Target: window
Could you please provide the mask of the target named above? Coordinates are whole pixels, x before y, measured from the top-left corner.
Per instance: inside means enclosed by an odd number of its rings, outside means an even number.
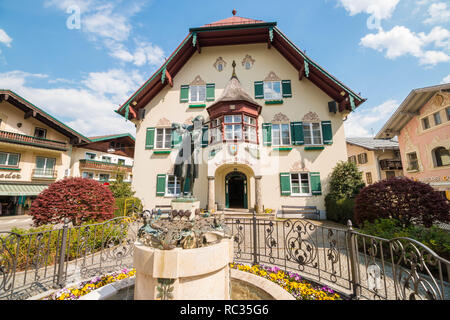
[[[216,143],[222,140],[221,119],[214,119],[212,120],[211,121],[210,140],[210,144]]]
[[[264,84],[264,99],[267,100],[280,100],[282,99],[281,82],[282,81],[265,81]]]
[[[125,159],[118,159],[118,165],[125,165]]]
[[[36,159],[36,168],[34,174],[34,176],[48,176],[53,177],[55,167],[56,159],[52,158],[38,157]]]
[[[83,172],[82,174],[82,178],[91,179],[95,178],[94,177],[94,174],[91,172]]]
[[[99,181],[104,182],[108,182],[110,177],[110,175],[108,174],[99,174]]]
[[[255,143],[257,142],[257,134],[256,123],[256,119],[248,116],[244,115],[244,140],[247,141]]]
[[[407,156],[408,166],[407,170],[411,171],[414,170],[419,170],[418,161],[418,160],[416,152],[411,152],[413,153],[408,153]]]
[[[440,112],[436,112],[438,113],[434,113],[433,116],[435,125],[440,125],[442,123],[440,115]]]
[[[225,136],[225,140],[229,141],[230,140],[235,140],[239,141],[243,139],[242,130],[242,116],[240,115],[228,115],[224,117]]]
[[[272,146],[290,145],[290,124],[272,124]]]
[[[181,188],[180,181],[178,181],[177,177],[172,175],[169,175],[167,179],[166,192],[166,196],[179,196],[181,192]]]
[[[35,137],[43,139],[47,138],[46,137],[47,130],[45,129],[36,127],[35,129],[34,136]]]
[[[205,102],[206,100],[206,86],[190,86],[189,89],[189,97],[190,95],[189,101],[194,103],[197,102]]]
[[[367,172],[366,175],[366,180],[367,184],[371,184],[373,183],[372,176],[371,172]]]
[[[447,107],[446,109],[446,113],[447,121],[450,121],[450,107]]]
[[[433,150],[435,161],[436,168],[437,167],[447,166],[450,165],[450,151],[448,150],[443,147],[439,147]]]
[[[96,155],[97,154],[93,153],[86,152],[85,157],[85,159],[90,160],[94,160],[96,159]]]
[[[21,154],[8,153],[0,152],[0,165],[5,166],[17,167],[19,163],[20,155]]]
[[[247,70],[251,69],[252,65],[250,61],[246,61],[244,65],[245,69]]]
[[[309,174],[307,173],[291,173],[291,195],[311,195],[310,188],[309,178]]]
[[[304,139],[305,145],[322,145],[322,141],[321,124],[319,123],[303,123],[303,127]]]
[[[424,118],[423,117],[422,122],[423,130],[429,129],[430,127],[430,125],[428,117]]]
[[[156,149],[171,149],[172,129],[168,128],[157,128],[156,131]]]
[[[367,155],[366,153],[362,153],[358,155],[358,163],[360,164],[364,164],[368,162]]]
[[[112,162],[112,158],[108,156],[102,156],[102,161],[105,162],[111,163]]]
[[[348,157],[348,162],[350,162],[356,164],[357,164],[356,157],[357,156],[352,156]]]
[[[386,178],[388,179],[395,178],[395,171],[386,171]]]

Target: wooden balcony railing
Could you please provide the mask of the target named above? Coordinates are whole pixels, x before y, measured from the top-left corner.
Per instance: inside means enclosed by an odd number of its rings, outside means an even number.
[[[34,170],[33,168],[32,177],[35,179],[56,179],[57,177],[57,170],[51,169],[47,169],[35,168]]]
[[[5,131],[0,130],[0,141],[14,143],[27,145],[41,147],[56,150],[67,151],[68,147],[66,142],[63,142],[34,137],[16,133]]]
[[[380,160],[380,166],[382,170],[401,170],[403,169],[401,160],[389,159],[383,159],[385,160]]]
[[[85,159],[81,159],[80,162],[80,169],[91,169],[105,171],[115,171],[119,170],[124,171],[130,173],[132,172],[132,166],[115,164],[115,163],[106,162],[91,160]]]

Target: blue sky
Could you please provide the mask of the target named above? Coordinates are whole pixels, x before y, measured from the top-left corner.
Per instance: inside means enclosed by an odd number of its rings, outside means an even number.
[[[11,89],[87,136],[134,131],[134,126],[113,112],[147,79],[175,49],[187,34],[190,27],[196,27],[231,16],[231,10],[236,8],[238,16],[277,22],[279,28],[314,60],[351,88],[369,100],[346,120],[346,132],[348,136],[369,136],[376,133],[412,89],[450,82],[450,3],[446,0],[326,0],[302,1],[230,0],[226,2],[208,0],[183,1],[167,0],[1,0],[0,5],[0,88]]]

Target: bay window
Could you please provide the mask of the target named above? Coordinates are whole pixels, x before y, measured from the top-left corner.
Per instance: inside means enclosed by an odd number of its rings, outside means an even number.
[[[224,117],[225,139],[225,140],[230,141],[236,140],[237,141],[241,141],[243,136],[242,133],[242,116],[240,115],[228,115]]]
[[[226,115],[222,117],[211,120],[210,131],[210,144],[216,143],[223,140],[224,142],[231,141],[243,141],[251,143],[257,143],[257,123],[256,118],[242,114],[236,114],[232,115]]]

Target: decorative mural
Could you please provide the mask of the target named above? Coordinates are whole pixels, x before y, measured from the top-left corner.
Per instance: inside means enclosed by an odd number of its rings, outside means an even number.
[[[242,66],[246,69],[248,70],[252,68],[255,62],[255,61],[251,56],[247,54],[243,60],[242,61]]]
[[[227,64],[223,59],[222,57],[218,57],[216,61],[213,65],[216,70],[220,72],[224,70]]]
[[[156,125],[158,127],[169,127],[171,126],[171,122],[166,118],[164,117],[160,119],[159,120]]]
[[[206,82],[202,79],[200,75],[197,75],[194,80],[189,84],[192,86],[197,86],[206,85]]]
[[[276,72],[271,71],[268,76],[263,80],[266,81],[281,81],[281,78],[278,77],[275,73]]]
[[[280,112],[280,113],[275,114],[271,122],[273,123],[278,122],[290,122],[290,119],[284,114]]]
[[[319,122],[321,121],[318,115],[314,112],[309,112],[302,118],[303,122]]]

